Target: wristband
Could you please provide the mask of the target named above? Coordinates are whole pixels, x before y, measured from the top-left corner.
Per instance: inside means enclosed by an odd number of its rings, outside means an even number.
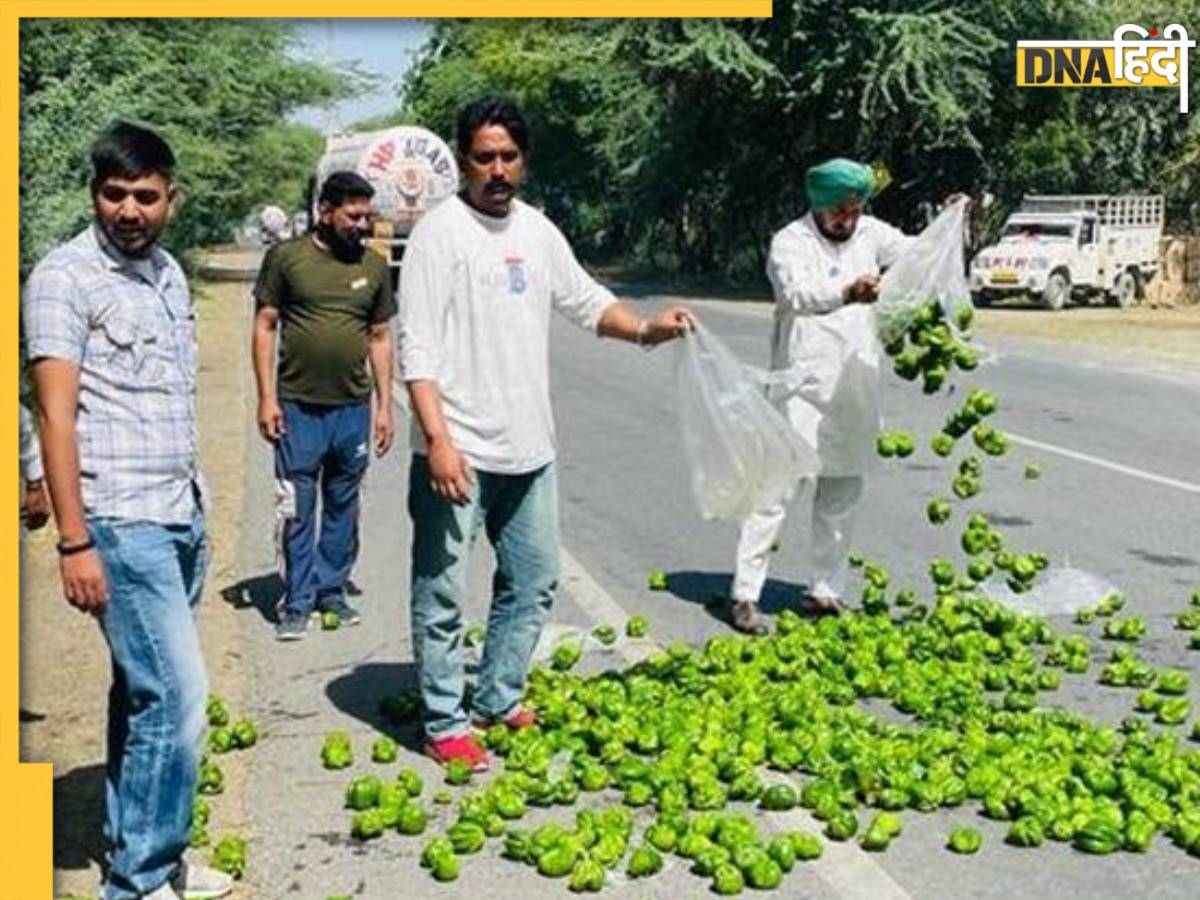
[[[64,546],[62,541],[57,542],[56,547],[57,551],[60,556],[70,556],[93,549],[96,546],[94,540],[89,536],[86,541],[82,543]]]
[[[651,349],[651,345],[648,345],[645,341],[646,335],[649,325],[649,320],[643,317],[640,321],[635,339],[636,345],[644,349]]]

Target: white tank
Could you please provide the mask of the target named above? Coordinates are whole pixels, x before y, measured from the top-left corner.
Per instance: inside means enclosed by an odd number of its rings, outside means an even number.
[[[427,211],[457,191],[459,178],[456,161],[448,145],[432,131],[415,126],[397,126],[386,130],[328,137],[324,154],[318,162],[313,213],[316,217],[316,196],[324,179],[335,171],[355,171],[370,181],[375,189],[373,205],[381,221],[391,223],[392,237],[399,239],[406,237],[417,220]]]

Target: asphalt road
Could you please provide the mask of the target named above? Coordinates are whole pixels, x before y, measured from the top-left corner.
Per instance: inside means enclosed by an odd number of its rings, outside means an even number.
[[[369,744],[382,725],[375,710],[380,697],[412,682],[407,603],[409,525],[404,506],[408,448],[403,426],[398,446],[367,475],[362,554],[354,576],[365,623],[284,646],[273,641],[270,618],[279,585],[273,575],[270,458],[261,442],[252,442],[248,457],[240,583],[227,593],[251,629],[257,715],[264,731],[252,781],[254,815],[247,896],[315,898],[344,894],[365,898],[486,896],[495,900],[567,893],[564,886],[498,857],[493,847],[467,861],[457,883],[438,886],[416,863],[423,840],[392,835],[363,846],[350,840],[341,791],[353,773],[388,771],[369,762]],[[1127,610],[1147,618],[1151,633],[1138,650],[1158,664],[1197,666],[1171,622],[1200,578],[1200,378],[1111,366],[1095,356],[1012,339],[990,345],[996,357],[969,381],[999,394],[998,425],[1049,450],[1018,443],[1008,457],[989,465],[983,505],[1013,543],[1101,575],[1128,593]],[[650,618],[653,639],[699,641],[728,627],[708,601],[727,593],[736,534],[733,525],[702,522],[693,503],[674,408],[673,349],[648,352],[600,340],[557,321],[553,328],[552,375],[559,435],[565,576],[554,616],[554,633],[640,612]],[[963,808],[953,813],[906,814],[906,831],[888,853],[868,856],[853,845],[832,846],[819,865],[801,865],[787,878],[782,896],[824,898],[1003,898],[1072,892],[1098,898],[1195,898],[1200,864],[1163,840],[1146,856],[1085,857],[1059,844],[1024,852],[1003,845],[1003,829]],[[874,473],[863,501],[856,546],[888,566],[895,584],[923,585],[928,558],[951,551],[956,533],[924,524],[926,499],[945,490],[946,470],[924,446],[955,399],[927,399],[911,386],[889,378],[884,393],[889,424],[922,437],[919,453]],[[712,302],[695,304],[706,322],[747,362],[765,363],[769,318],[766,308]],[[763,604],[773,612],[793,602],[804,577],[802,515],[787,523]],[[1125,715],[1133,695],[1100,687],[1092,674],[1065,679],[1060,702],[1097,717],[1116,720]],[[605,894],[618,897],[701,897],[708,887],[675,860],[664,874],[645,882],[612,884]],[[323,735],[338,727],[353,735],[357,763],[345,772],[327,773],[317,760]],[[491,555],[483,541],[476,555],[467,621],[480,621],[486,611]],[[942,849],[953,824],[971,824],[985,832],[985,848],[966,860]],[[440,783],[433,766],[419,756],[419,736],[402,731],[402,761],[426,775],[427,792]],[[652,594],[645,589],[645,573],[654,567],[669,573],[669,591]],[[621,665],[622,656],[594,651],[590,666]],[[1027,461],[1038,461],[1046,474],[1032,483],[1021,474]],[[791,828],[796,820],[771,814],[766,828]],[[450,823],[449,807],[434,807],[436,822]],[[619,645],[629,655],[645,648]]]

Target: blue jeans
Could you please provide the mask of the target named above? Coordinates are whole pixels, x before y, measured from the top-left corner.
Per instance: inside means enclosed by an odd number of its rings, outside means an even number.
[[[475,471],[469,503],[459,507],[432,492],[427,457],[414,454],[410,474],[408,506],[413,523],[411,610],[414,652],[424,707],[425,732],[433,739],[464,734],[469,726],[463,706],[465,680],[460,612],[466,588],[470,551],[481,524],[497,556],[484,650],[473,707],[477,717],[490,720],[506,716],[520,702],[532,653],[550,612],[559,575],[559,537],[556,464],[517,476]]]
[[[287,523],[283,536],[285,596],[284,605],[293,612],[306,613],[328,601],[343,598],[347,579],[357,556],[360,486],[368,465],[370,453],[370,408],[367,402],[329,407],[283,400],[284,433],[275,446],[276,477],[289,486],[294,498],[294,514]],[[319,492],[321,500],[320,532],[317,536],[316,506]]]
[[[203,515],[198,511],[191,525],[162,525],[145,521],[93,518],[88,525],[101,557],[109,587],[108,604],[99,621],[111,654],[114,678],[110,689],[107,738],[105,835],[111,846],[110,865],[103,893],[105,900],[126,900],[154,890],[172,876],[187,846],[204,729],[207,680],[194,616],[201,594],[208,556]]]

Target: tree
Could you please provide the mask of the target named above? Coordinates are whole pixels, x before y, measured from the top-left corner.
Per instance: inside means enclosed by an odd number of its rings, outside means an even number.
[[[1105,37],[1121,22],[1196,21],[1200,2],[1065,4],[1052,0],[974,0],[953,4],[892,0],[847,5],[831,0],[793,0],[776,4],[770,20],[441,21],[405,84],[403,117],[450,135],[460,106],[484,93],[508,94],[523,104],[533,123],[534,147],[530,193],[584,250],[660,270],[760,279],[768,236],[804,208],[802,172],[819,160],[837,154],[885,164],[894,184],[874,201],[878,214],[913,226],[918,205],[957,190],[992,191],[1008,209],[1026,192],[1166,192],[1172,220],[1195,226],[1200,209],[1199,132],[1158,90],[1017,90],[1013,65],[1017,39]]]
[[[320,136],[311,129],[283,124],[287,113],[299,106],[337,99],[362,89],[367,80],[355,69],[332,69],[288,57],[290,30],[285,24],[237,20],[184,20],[23,19],[20,32],[21,210],[20,258],[22,275],[54,245],[81,228],[90,219],[88,148],[95,135],[117,117],[159,130],[174,148],[185,202],[167,237],[173,249],[227,239],[253,205],[265,202],[295,202],[297,180],[312,169],[320,152]]]

